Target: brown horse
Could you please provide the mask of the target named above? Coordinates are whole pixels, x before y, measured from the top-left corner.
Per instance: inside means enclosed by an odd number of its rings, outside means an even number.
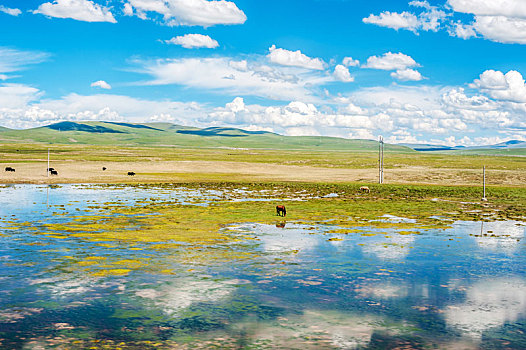
[[[276,207],[276,211],[278,216],[282,216],[285,217],[286,215],[286,209],[284,205],[277,205]]]

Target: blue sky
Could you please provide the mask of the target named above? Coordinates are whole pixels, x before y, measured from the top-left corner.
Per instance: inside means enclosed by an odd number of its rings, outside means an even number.
[[[254,130],[266,130],[288,135],[319,135],[375,139],[381,134],[389,142],[434,143],[464,145],[495,143],[513,139],[526,140],[526,3],[522,0],[450,0],[434,1],[290,0],[284,1],[222,0],[0,0],[0,125],[13,128],[27,128],[65,120],[115,120],[133,122],[163,121],[194,126],[230,126]]]

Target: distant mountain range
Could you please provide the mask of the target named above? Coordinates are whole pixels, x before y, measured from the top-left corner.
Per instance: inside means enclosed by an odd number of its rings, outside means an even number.
[[[351,139],[332,137],[304,136],[286,136],[264,131],[249,131],[240,129],[223,127],[215,127],[201,128],[184,126],[168,123],[131,123],[98,121],[76,122],[65,121],[41,127],[22,130],[17,130],[0,127],[0,143],[22,142],[37,143],[110,145],[121,146],[168,146],[197,148],[201,147],[210,148],[239,148],[299,150],[318,150],[365,151],[378,152],[378,142],[373,140]],[[460,153],[485,154],[526,155],[526,141],[511,140],[500,144],[468,147],[459,146],[453,147],[430,144],[385,144],[385,151],[410,152],[427,152],[434,151]]]
[[[417,151],[433,151],[456,150],[466,150],[489,149],[507,149],[526,148],[526,141],[512,140],[500,143],[491,145],[469,146],[470,147],[462,146],[449,146],[429,144],[417,144],[403,143],[399,144],[413,149]]]

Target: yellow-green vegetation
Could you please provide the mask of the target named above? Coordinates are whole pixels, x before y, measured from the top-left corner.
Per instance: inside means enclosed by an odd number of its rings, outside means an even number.
[[[328,240],[339,240],[348,235],[356,235],[366,237],[385,233],[380,229],[390,229],[401,235],[420,234],[424,230],[447,228],[452,220],[498,220],[509,219],[524,220],[526,211],[526,188],[492,188],[490,202],[481,202],[479,191],[469,187],[378,185],[370,185],[371,193],[365,195],[359,191],[359,185],[278,183],[268,184],[247,184],[243,187],[247,201],[233,201],[225,199],[214,200],[204,205],[181,205],[169,200],[145,200],[135,204],[103,203],[99,206],[92,206],[98,213],[72,217],[70,221],[59,224],[44,224],[36,231],[51,237],[66,239],[80,239],[98,243],[99,246],[111,249],[123,244],[140,252],[145,248],[159,252],[178,251],[172,258],[177,261],[194,264],[205,264],[254,258],[258,253],[251,250],[243,250],[238,247],[257,238],[248,234],[233,234],[224,228],[239,223],[258,223],[276,225],[283,222],[334,227],[328,233],[336,235]],[[72,260],[80,270],[90,271],[97,276],[124,275],[134,270],[144,269],[148,264],[149,256],[132,257],[128,259],[91,256]],[[236,183],[194,183],[183,185],[187,189],[220,190],[224,193],[233,193],[241,187]],[[176,188],[175,184],[151,185],[136,185],[142,190]],[[287,218],[275,216],[275,206],[278,202],[287,206]],[[276,193],[289,200],[254,201],[264,198],[266,193],[274,199]],[[172,273],[165,265],[148,267],[162,273]],[[99,190],[103,191],[106,185],[99,185]]]
[[[355,149],[351,148],[335,150],[313,149],[282,150],[273,148],[263,149],[213,148],[204,148],[148,146],[109,146],[66,144],[19,144],[8,143],[0,145],[0,156],[4,162],[14,163],[25,162],[43,162],[47,160],[47,150],[50,149],[53,161],[102,161],[106,162],[175,161],[214,161],[221,160],[225,161],[325,167],[334,168],[376,168],[378,159],[377,150],[373,145],[368,149]],[[394,169],[412,166],[418,166],[434,168],[463,169],[481,169],[484,164],[491,170],[526,170],[524,157],[500,155],[482,155],[423,152],[417,152],[399,148],[387,150],[384,165],[386,169]]]

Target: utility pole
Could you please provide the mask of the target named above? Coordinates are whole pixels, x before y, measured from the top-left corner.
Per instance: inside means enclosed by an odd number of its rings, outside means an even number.
[[[50,159],[50,151],[48,147],[48,154],[47,167],[46,171],[47,175],[47,177],[49,177],[49,173]]]
[[[487,201],[486,194],[486,187],[485,170],[485,164],[483,167],[483,194],[482,201]]]
[[[383,185],[384,175],[384,140],[382,136],[381,145],[381,150],[382,148],[381,155],[381,182]]]
[[[381,136],[379,136],[379,157],[378,161],[379,165],[379,183],[382,184],[383,182],[383,174],[384,170],[383,166],[384,148],[384,144],[383,137]]]

